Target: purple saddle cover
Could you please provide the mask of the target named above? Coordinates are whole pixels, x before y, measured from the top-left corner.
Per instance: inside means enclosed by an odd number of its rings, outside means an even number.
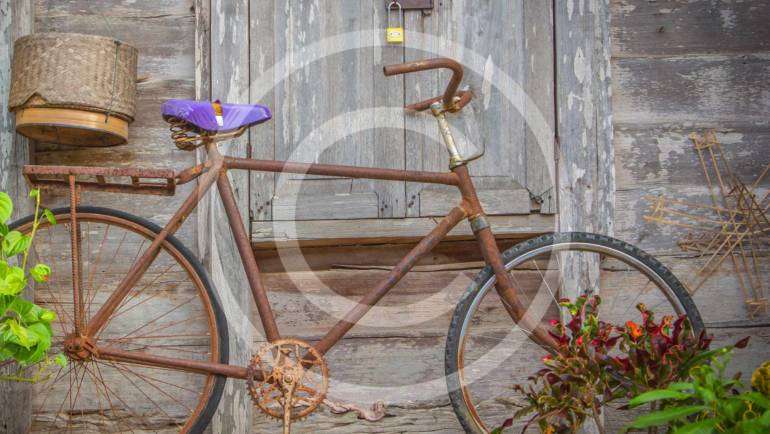
[[[218,120],[211,102],[190,100],[172,99],[166,101],[161,108],[163,117],[167,120],[172,117],[181,119],[203,130],[211,132],[228,132],[242,127],[255,125],[271,119],[271,113],[268,107],[256,104],[221,104],[222,110],[222,118]]]

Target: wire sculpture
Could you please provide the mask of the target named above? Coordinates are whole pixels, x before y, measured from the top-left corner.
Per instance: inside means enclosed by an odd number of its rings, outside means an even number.
[[[661,196],[646,198],[651,202],[649,214],[643,217],[646,221],[688,229],[688,233],[677,243],[682,251],[689,252],[705,259],[690,281],[685,284],[691,293],[698,291],[728,259],[731,264],[744,298],[749,319],[768,312],[768,300],[765,293],[766,283],[761,268],[762,254],[770,250],[770,223],[767,218],[770,207],[770,191],[766,191],[760,200],[760,185],[770,170],[769,163],[753,183],[747,184],[736,176],[725,156],[713,130],[701,136],[695,133],[690,135],[706,180],[710,204],[697,203]]]

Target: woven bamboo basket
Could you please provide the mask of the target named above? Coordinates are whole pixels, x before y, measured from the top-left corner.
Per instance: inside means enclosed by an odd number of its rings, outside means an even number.
[[[136,102],[136,73],[138,52],[135,48],[112,38],[90,35],[63,33],[39,33],[20,38],[15,42],[9,107],[15,113],[17,132],[34,140],[68,145],[97,147],[125,144],[128,138],[128,125],[134,119]]]

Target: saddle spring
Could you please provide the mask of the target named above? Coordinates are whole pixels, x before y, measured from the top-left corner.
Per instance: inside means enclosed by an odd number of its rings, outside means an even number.
[[[176,118],[170,118],[168,121],[172,139],[177,147],[181,150],[191,151],[196,149],[204,144],[203,136],[198,129],[182,119]]]

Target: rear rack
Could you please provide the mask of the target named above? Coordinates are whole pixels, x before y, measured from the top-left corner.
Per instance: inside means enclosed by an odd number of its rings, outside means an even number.
[[[175,193],[176,181],[175,171],[168,169],[149,169],[106,167],[60,166],[25,165],[22,173],[33,188],[70,190],[73,181],[82,190],[86,190],[133,194],[144,194],[170,196]]]

